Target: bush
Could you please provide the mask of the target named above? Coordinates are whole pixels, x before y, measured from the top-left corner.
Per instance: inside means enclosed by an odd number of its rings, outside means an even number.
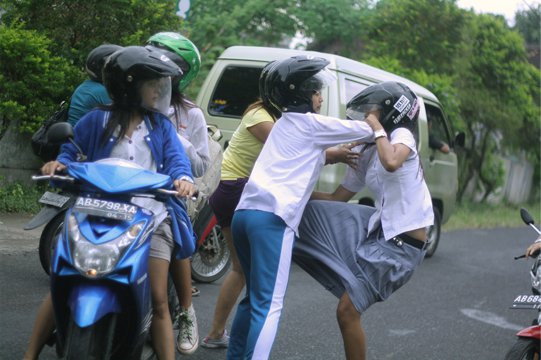
[[[0,177],[0,183],[2,184],[0,187],[0,213],[37,213],[41,207],[38,201],[44,191],[45,186],[26,186],[19,182],[7,183],[4,178]]]
[[[52,113],[61,101],[69,97],[74,88],[81,81],[81,73],[66,60],[53,54],[49,49],[52,45],[51,41],[33,31],[21,29],[20,26],[9,26],[5,24],[0,24],[0,112],[4,126],[7,127],[12,121],[19,131],[31,133],[37,129],[46,116]]]

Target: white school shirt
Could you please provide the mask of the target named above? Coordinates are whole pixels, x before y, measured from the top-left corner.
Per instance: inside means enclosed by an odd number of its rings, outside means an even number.
[[[109,157],[123,159],[133,162],[148,170],[155,172],[157,171],[156,163],[152,155],[151,150],[144,138],[150,134],[144,120],[134,130],[131,138],[126,135],[115,144]],[[163,203],[149,198],[134,197],[131,202],[139,206],[152,211],[155,217],[155,225],[159,224],[167,217],[167,211]],[[120,128],[117,128],[114,135],[118,136]]]
[[[305,114],[284,112],[280,119],[276,121],[267,139],[255,164],[236,209],[251,209],[271,212],[283,219],[286,224],[296,232],[306,204],[315,185],[325,161],[325,149],[338,144],[357,140],[366,141],[373,141],[374,137],[372,129],[366,122],[360,121],[345,120],[309,113]]]
[[[385,239],[388,240],[405,232],[433,225],[434,218],[431,197],[424,178],[423,170],[420,163],[415,141],[412,133],[405,128],[397,128],[390,134],[391,144],[403,144],[409,147],[411,151],[408,157],[401,167],[393,172],[386,171],[379,159],[375,145],[368,148],[359,158],[357,171],[348,167],[342,186],[350,192],[359,192],[366,184],[375,197],[375,204],[377,211],[369,218],[368,233],[372,232],[381,224]]]
[[[202,110],[197,107],[188,108],[187,112],[184,108],[179,106],[177,109],[177,118],[173,107],[169,107],[168,116],[176,128],[178,136],[189,159],[191,164],[191,169],[194,177],[199,177],[203,176],[209,166],[210,162],[207,125]]]

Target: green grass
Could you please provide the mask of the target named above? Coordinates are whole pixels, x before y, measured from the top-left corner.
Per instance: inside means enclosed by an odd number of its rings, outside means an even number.
[[[3,177],[0,177],[0,213],[16,213],[33,214],[38,212],[41,207],[38,200],[46,189],[46,185],[37,185],[31,186],[25,185],[19,182],[13,182],[6,185]]]
[[[459,205],[454,213],[446,224],[442,228],[443,231],[447,231],[461,229],[484,228],[513,227],[525,226],[520,216],[520,208],[525,208],[532,216],[537,225],[541,220],[541,207],[539,203],[515,205],[505,204],[499,204],[495,205],[466,202]]]

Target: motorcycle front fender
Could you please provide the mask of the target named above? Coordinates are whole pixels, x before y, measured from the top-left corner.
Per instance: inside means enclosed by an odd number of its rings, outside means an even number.
[[[40,211],[22,228],[25,230],[31,230],[48,223],[58,214],[65,209],[49,205],[45,205],[47,206],[42,207]]]
[[[541,340],[541,325],[535,325],[524,329],[518,332],[517,335],[518,337],[527,338],[532,338],[534,339]]]
[[[122,310],[119,297],[112,287],[104,284],[93,284],[86,283],[77,285],[72,288],[68,298],[68,305],[71,311],[72,317],[78,326],[82,328],[92,325],[98,321],[107,314],[112,313],[118,313]]]

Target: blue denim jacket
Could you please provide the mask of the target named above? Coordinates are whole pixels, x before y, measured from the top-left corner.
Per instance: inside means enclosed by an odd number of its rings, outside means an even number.
[[[193,179],[190,162],[170,120],[162,114],[153,113],[155,121],[153,125],[146,115],[144,120],[149,132],[145,139],[157,164],[157,172],[168,175],[174,180],[186,176]],[[98,109],[89,112],[79,120],[74,129],[74,141],[78,144],[82,151],[87,157],[87,161],[94,161],[109,157],[117,140],[116,136],[111,136],[104,145],[101,140],[111,112],[105,110]],[[175,257],[179,259],[191,256],[195,251],[195,237],[192,226],[183,202],[175,197],[171,197],[165,204],[172,221],[172,229],[175,242]],[[73,144],[68,142],[62,145],[57,161],[65,165],[77,160],[78,150]]]

